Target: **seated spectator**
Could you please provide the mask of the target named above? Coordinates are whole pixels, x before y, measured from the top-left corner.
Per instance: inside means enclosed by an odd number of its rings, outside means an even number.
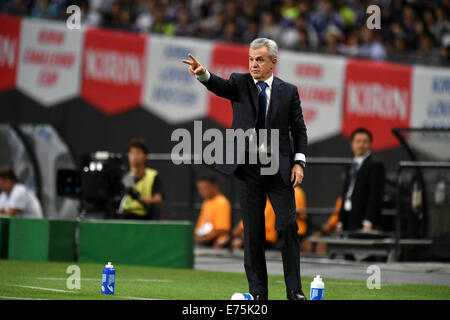
[[[295,196],[297,215],[296,219],[297,219],[298,228],[297,235],[301,238],[306,234],[307,230],[307,222],[306,220],[307,216],[305,212],[306,206],[306,198],[304,192],[299,186],[295,188]],[[276,216],[272,206],[269,199],[267,197],[265,212],[264,211],[265,217],[266,245],[269,248],[274,246],[278,239],[278,234],[276,230]],[[243,239],[244,231],[242,218],[239,223],[234,227],[232,234],[232,249],[235,250],[243,247]]]
[[[121,7],[119,2],[115,1],[114,2],[109,9],[105,15],[104,14],[103,25],[101,26],[108,28],[120,28],[121,25],[120,18]]]
[[[263,37],[271,39],[277,42],[279,42],[282,32],[281,27],[275,23],[274,18],[271,12],[263,12],[261,15],[261,21],[259,33],[258,37]]]
[[[352,32],[349,36],[347,41],[340,44],[338,48],[338,51],[343,54],[351,56],[356,57],[360,55],[359,40],[359,33],[357,30]]]
[[[249,43],[255,39],[258,35],[259,25],[257,21],[255,20],[251,20],[249,21],[248,21],[246,29],[244,32],[242,37],[242,41],[245,43]]]
[[[293,49],[300,50],[308,50],[308,49],[310,46],[309,38],[308,34],[306,30],[300,30],[298,34],[297,42],[296,43],[293,48]]]
[[[26,188],[23,184],[19,183],[13,170],[9,168],[2,168],[0,171],[0,215],[4,216],[15,217],[38,218],[42,218],[43,214],[41,206],[38,199],[32,191]]]
[[[195,242],[198,244],[203,244],[217,248],[224,247],[229,241],[229,234],[231,227],[231,205],[228,199],[221,193],[217,184],[213,177],[202,177],[197,180],[197,188],[200,195],[204,200],[195,228]]]
[[[82,1],[80,5],[81,13],[81,23],[82,25],[91,26],[97,26],[101,24],[102,20],[102,15],[96,10],[92,8],[91,7],[89,1]]]
[[[118,28],[124,30],[132,31],[133,29],[133,25],[132,23],[133,19],[131,11],[128,7],[123,7],[125,8],[122,8],[120,13],[119,16],[119,21],[117,27]]]
[[[277,41],[282,48],[312,51],[320,47],[333,54],[338,53],[378,60],[387,59],[409,63],[448,64],[448,46],[442,44],[450,28],[448,1],[432,1],[418,0],[412,1],[396,0],[375,2],[381,9],[381,30],[365,30],[368,15],[366,11],[368,4],[364,1],[343,1],[329,0],[307,1],[290,0],[268,1],[240,1],[236,0],[218,1],[204,0],[192,1],[130,0],[79,0],[74,3],[80,6],[82,13],[81,17],[83,25],[108,27],[134,31],[158,33],[168,36],[186,36],[230,42],[241,42],[248,43],[258,37],[266,37]],[[45,0],[40,1],[22,0],[7,0],[0,3],[0,10],[5,13],[48,19],[57,19],[63,21],[67,19],[66,7],[73,2],[65,0]],[[361,44],[355,45],[354,40],[360,36]],[[337,27],[341,34],[329,28],[331,26]]]
[[[28,1],[22,0],[13,0],[3,5],[3,12],[14,15],[18,15],[23,16],[28,14]]]
[[[311,239],[326,236],[336,231],[336,227],[339,220],[339,212],[341,208],[342,204],[342,198],[339,196],[335,203],[334,209],[328,220],[326,222],[321,228],[321,229],[302,241],[301,246],[301,252],[306,253],[315,253],[319,255],[325,255],[328,253],[327,244],[323,242],[315,243],[311,242]]]
[[[370,30],[365,26],[361,30],[361,34],[362,44],[360,48],[360,52],[362,56],[368,58],[376,60],[382,60],[386,58],[386,51],[381,41],[380,33],[376,29]]]
[[[307,215],[305,211],[306,209],[306,196],[303,190],[300,186],[297,186],[294,191],[295,191],[295,198],[297,215],[296,217],[298,228],[298,229],[297,233],[301,241],[306,234],[307,232]]]
[[[280,10],[281,20],[282,27],[288,27],[292,25],[294,20],[300,15],[300,9],[296,1],[292,0],[286,0],[282,1],[284,2]]]
[[[301,15],[295,19],[292,27],[285,28],[282,33],[280,41],[282,46],[286,48],[300,49],[308,45],[312,46],[316,46],[318,42],[318,38],[316,32],[307,21],[306,17],[303,15]]]
[[[126,194],[120,203],[119,212],[123,218],[127,219],[152,220],[161,220],[161,206],[163,202],[163,189],[162,182],[157,171],[146,167],[146,163],[148,158],[148,148],[145,142],[142,138],[133,138],[130,142],[128,148],[128,158],[130,170],[121,180],[126,188]]]
[[[36,18],[51,19],[59,18],[58,17],[60,13],[60,9],[64,6],[64,2],[60,2],[56,1],[53,2],[49,0],[40,0],[42,1],[37,1],[35,2],[31,12],[31,15]]]
[[[447,10],[447,15],[445,11],[442,7],[437,7],[435,10],[435,15],[436,19],[433,27],[431,31],[436,39],[442,39],[442,38],[446,33],[450,31],[450,22],[448,18],[448,12]]]
[[[327,28],[325,38],[325,52],[331,54],[337,54],[338,52],[338,46],[342,38],[342,33],[339,29],[339,28],[334,25],[329,25]]]
[[[147,5],[147,6],[141,8],[141,9],[137,14],[135,22],[135,29],[141,32],[149,32],[154,22],[154,18],[153,14],[157,9],[157,5],[156,1],[149,1]]]
[[[190,21],[189,13],[187,10],[183,10],[178,13],[178,19],[176,24],[175,25],[175,35],[180,36],[195,36],[196,26],[193,22]]]
[[[427,9],[423,11],[422,16],[422,20],[424,21],[425,27],[425,28],[428,32],[433,33],[434,30],[435,20],[436,19],[434,14],[432,10],[431,9]],[[433,36],[436,38],[434,34]]]
[[[395,56],[400,55],[407,55],[407,48],[406,43],[403,36],[396,36],[393,40],[392,44],[391,55]]]
[[[334,5],[330,0],[320,0],[317,6],[317,10],[313,11],[310,17],[311,23],[317,33],[321,43],[324,44],[326,40],[326,33],[328,26],[333,25],[337,26],[340,30],[344,30],[344,21],[341,15],[335,10]]]
[[[435,63],[439,62],[439,50],[438,48],[434,46],[434,40],[431,35],[432,34],[423,33],[425,34],[421,35],[419,39],[420,41],[419,47],[417,51],[416,58],[421,59],[423,63],[424,62],[429,63]]]
[[[214,40],[218,40],[222,37],[224,32],[225,16],[223,12],[221,11],[217,11],[211,18],[209,22],[204,22],[204,24],[208,30],[209,35],[208,36],[209,38]]]
[[[167,20],[165,16],[164,11],[160,10],[156,10],[153,14],[153,18],[154,18],[153,24],[150,30],[153,33],[157,33],[162,34],[168,36],[173,36],[175,32],[175,25],[171,22]]]
[[[403,7],[402,20],[402,29],[405,35],[405,38],[408,48],[413,50],[417,48],[417,36],[415,28],[416,17],[416,13],[415,10],[410,6],[408,5]]]
[[[229,42],[241,42],[241,40],[238,34],[236,26],[233,22],[228,22],[226,23],[225,23],[221,40]]]
[[[450,65],[450,32],[449,34],[443,37],[442,44],[440,51],[440,59],[441,63],[447,65],[447,66]]]

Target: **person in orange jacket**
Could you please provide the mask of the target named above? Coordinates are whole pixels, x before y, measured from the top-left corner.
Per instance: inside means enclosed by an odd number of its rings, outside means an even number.
[[[231,203],[220,191],[218,185],[213,177],[200,177],[197,182],[197,188],[199,193],[204,200],[194,231],[195,235],[194,236],[196,243],[210,246],[214,248],[223,248],[230,240],[229,234],[231,227]]]
[[[307,220],[306,222],[307,214],[305,213],[306,205],[306,197],[304,192],[298,185],[295,189],[295,197],[297,213],[297,218],[298,230],[297,234],[302,237],[306,234],[307,230]],[[265,219],[266,241],[267,246],[273,246],[277,242],[278,238],[278,234],[275,227],[276,220],[276,216],[272,206],[269,199],[267,198],[266,206],[265,211]],[[235,250],[241,248],[243,244],[243,236],[244,232],[242,218],[239,223],[234,227],[232,234],[232,249]]]
[[[339,219],[339,212],[341,208],[342,204],[342,198],[338,197],[335,203],[334,209],[327,222],[323,225],[321,229],[302,241],[301,246],[301,252],[306,253],[315,253],[321,255],[326,255],[328,251],[327,244],[323,242],[320,242],[315,244],[309,240],[312,238],[318,238],[329,234],[335,232]]]

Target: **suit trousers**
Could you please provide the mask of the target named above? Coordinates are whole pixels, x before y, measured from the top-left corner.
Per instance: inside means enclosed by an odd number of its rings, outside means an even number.
[[[253,294],[268,295],[267,272],[265,253],[265,218],[264,214],[267,196],[268,196],[276,215],[276,229],[281,240],[282,256],[283,267],[286,289],[296,292],[301,291],[300,266],[300,249],[297,234],[296,209],[294,191],[291,185],[286,185],[283,181],[280,174],[270,175],[261,175],[260,170],[262,165],[245,163],[238,166],[239,175],[241,182],[241,202],[244,230],[244,265],[249,285],[249,292]]]

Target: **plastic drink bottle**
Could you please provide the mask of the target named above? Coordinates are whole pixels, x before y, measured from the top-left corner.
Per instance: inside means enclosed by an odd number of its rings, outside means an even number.
[[[103,270],[102,277],[101,295],[102,294],[112,295],[114,294],[115,280],[115,270],[111,262],[108,262],[108,263]]]
[[[320,276],[321,275],[317,275],[311,283],[310,296],[310,300],[323,300],[324,292],[324,284]]]

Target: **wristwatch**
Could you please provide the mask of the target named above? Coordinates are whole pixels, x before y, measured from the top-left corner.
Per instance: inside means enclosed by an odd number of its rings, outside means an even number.
[[[294,165],[297,164],[298,164],[304,169],[306,166],[306,162],[302,160],[296,160],[295,162],[294,160]]]

